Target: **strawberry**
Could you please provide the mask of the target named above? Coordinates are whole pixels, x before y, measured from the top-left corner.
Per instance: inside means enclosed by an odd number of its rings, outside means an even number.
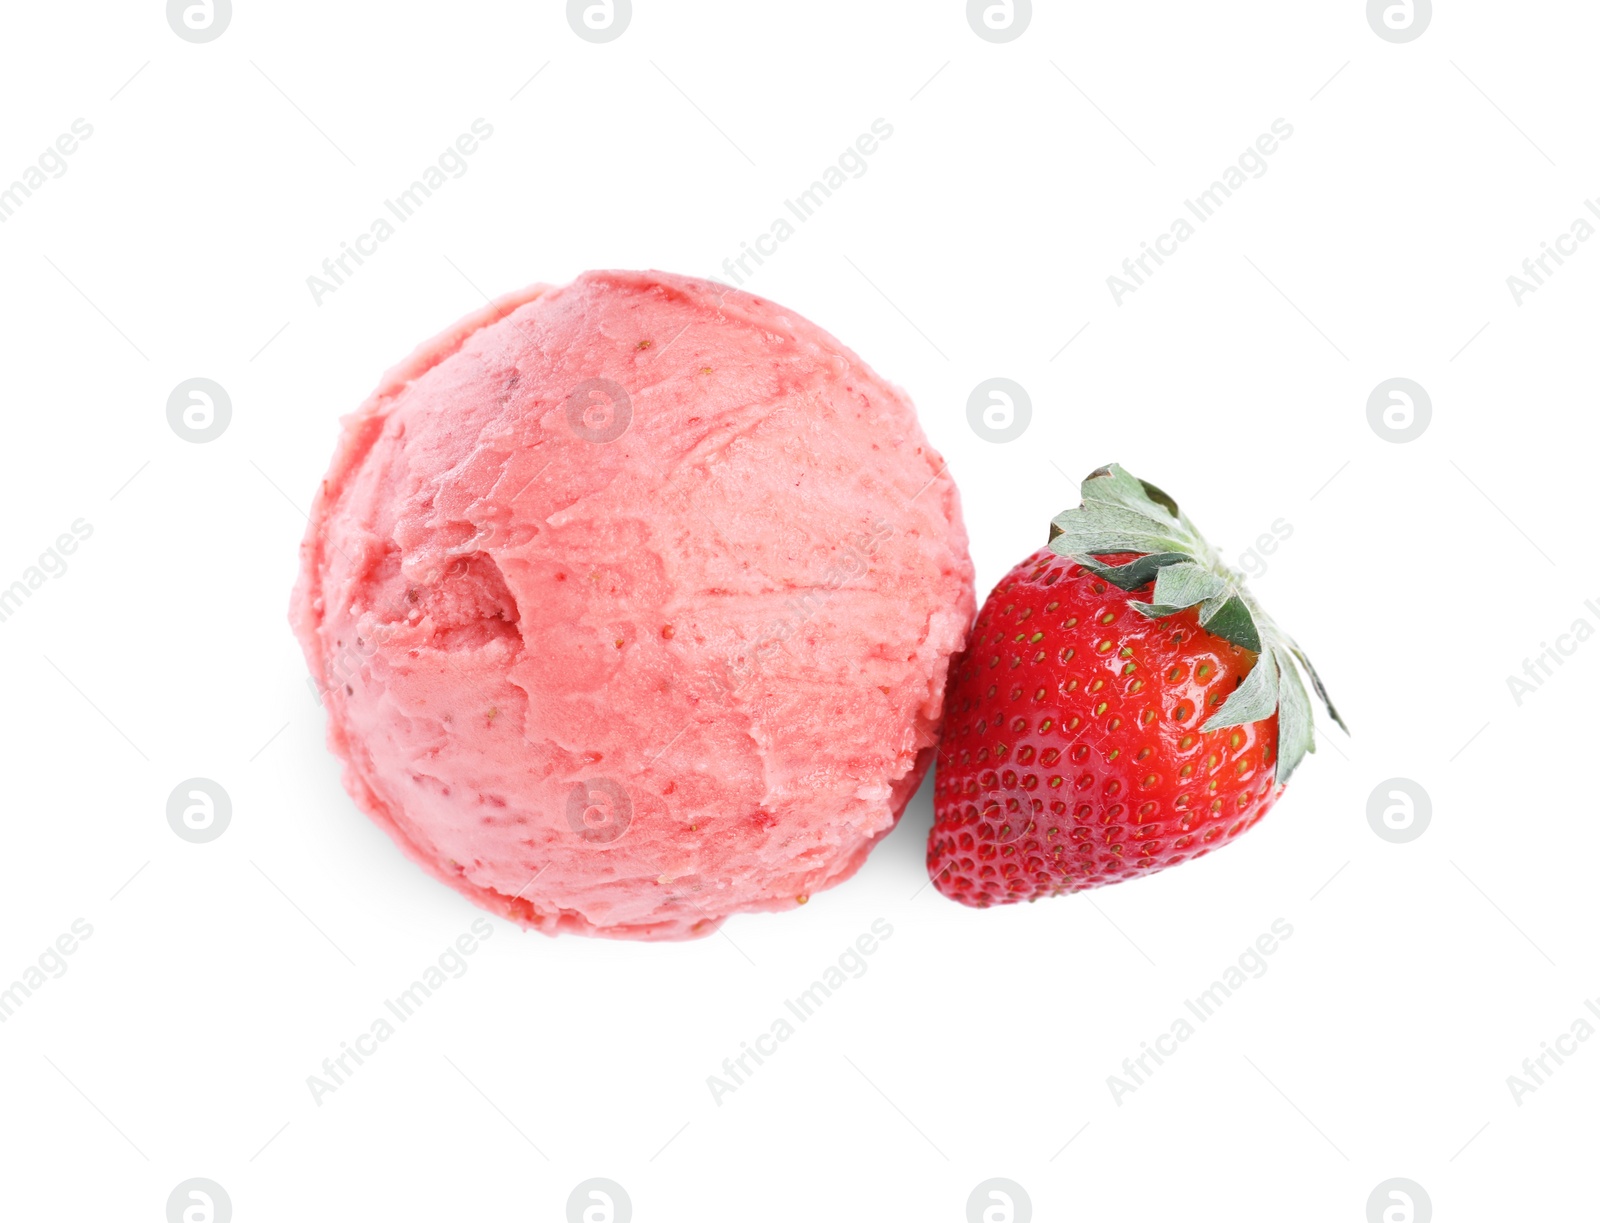
[[[1276,802],[1295,767],[1314,749],[1311,706],[1299,674],[1302,668],[1335,722],[1345,728],[1303,651],[1277,628],[1168,495],[1113,464],[1093,472],[1082,484],[1083,505],[1053,519],[1050,543],[1015,567],[992,592],[977,619],[965,651],[951,666],[936,772],[935,815],[926,858],[931,879],[944,895],[977,908],[1079,891],[1144,875],[1198,857],[1257,823]]]

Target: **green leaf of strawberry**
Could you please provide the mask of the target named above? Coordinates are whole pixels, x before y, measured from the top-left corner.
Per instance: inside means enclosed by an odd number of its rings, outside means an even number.
[[[1059,514],[1051,524],[1050,549],[1131,591],[1154,573],[1154,587],[1150,600],[1134,607],[1155,620],[1197,606],[1201,625],[1210,632],[1259,655],[1244,700],[1237,694],[1205,724],[1205,729],[1218,729],[1258,720],[1287,705],[1288,717],[1280,718],[1277,780],[1282,785],[1315,746],[1310,706],[1296,664],[1304,666],[1332,721],[1348,731],[1302,650],[1271,621],[1246,589],[1243,576],[1228,567],[1168,494],[1113,463],[1090,474],[1081,484],[1082,506]],[[1148,554],[1118,567],[1104,565],[1099,557],[1136,549]]]

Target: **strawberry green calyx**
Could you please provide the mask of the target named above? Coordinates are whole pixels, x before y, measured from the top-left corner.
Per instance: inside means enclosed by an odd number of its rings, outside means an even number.
[[[1168,494],[1112,463],[1091,473],[1081,484],[1082,504],[1052,519],[1049,549],[1128,592],[1154,582],[1149,602],[1130,604],[1147,618],[1160,619],[1190,608],[1197,609],[1200,624],[1212,633],[1257,655],[1256,662],[1242,683],[1200,729],[1210,731],[1256,722],[1277,713],[1279,738],[1276,781],[1283,785],[1307,753],[1315,751],[1311,704],[1300,676],[1302,668],[1332,721],[1349,733],[1304,651],[1269,618],[1246,587],[1244,576],[1227,566]],[[1123,564],[1109,564],[1098,558],[1127,552],[1141,555]]]

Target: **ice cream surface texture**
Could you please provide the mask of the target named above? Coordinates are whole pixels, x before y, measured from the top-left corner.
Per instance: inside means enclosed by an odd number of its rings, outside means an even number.
[[[956,489],[905,398],[826,332],[771,302],[703,280],[657,273],[590,272],[563,288],[537,286],[494,302],[415,351],[343,425],[342,438],[311,513],[291,615],[329,714],[329,739],[353,799],[417,862],[485,908],[539,930],[658,940],[707,934],[732,912],[788,909],[851,875],[897,819],[931,761],[950,656],[961,648],[974,611],[972,572]]]

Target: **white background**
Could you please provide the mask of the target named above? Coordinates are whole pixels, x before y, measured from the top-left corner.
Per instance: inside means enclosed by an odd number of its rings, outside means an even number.
[[[0,184],[83,117],[95,133],[0,229],[0,324],[8,372],[0,462],[0,586],[15,580],[79,517],[94,534],[0,629],[8,850],[0,862],[0,984],[82,917],[95,933],[0,1029],[0,1136],[8,1216],[160,1221],[173,1185],[203,1175],[226,1187],[237,1219],[563,1219],[569,1190],[590,1175],[625,1185],[638,1220],[962,1219],[974,1185],[1004,1175],[1027,1188],[1037,1220],[1363,1220],[1373,1186],[1401,1175],[1426,1187],[1437,1220],[1588,1219],[1600,1040],[1516,1104],[1505,1080],[1596,997],[1593,642],[1518,707],[1505,681],[1600,596],[1591,574],[1596,242],[1517,305],[1505,281],[1597,193],[1594,5],[1448,3],[1414,43],[1380,40],[1358,1],[1040,5],[1024,35],[1003,46],[978,39],[953,0],[636,1],[631,27],[606,46],[579,40],[558,3],[239,3],[222,38],[191,46],[149,1],[8,7],[0,50]],[[414,867],[345,798],[285,615],[304,516],[345,414],[412,346],[499,293],[602,266],[713,274],[880,116],[894,136],[747,284],[829,329],[910,393],[962,491],[981,593],[1037,545],[1088,469],[1113,459],[1169,489],[1232,558],[1281,517],[1294,529],[1254,588],[1314,656],[1354,730],[1308,761],[1269,820],[1228,851],[1149,879],[1078,897],[976,913],[923,889],[928,789],[855,879],[792,913],[732,918],[721,937],[657,946],[523,934],[503,922],[469,967],[320,1107],[305,1083],[479,913]],[[304,281],[479,116],[494,137],[345,287],[316,306]],[[895,928],[870,965],[720,1106],[705,1082],[878,917]],[[1105,281],[1280,117],[1295,135],[1141,290],[1116,306]],[[1280,916],[1294,936],[1143,1088],[1115,1103],[1106,1082]],[[227,787],[234,821],[217,842],[188,845],[166,826],[166,795],[197,774]],[[1019,442],[986,443],[966,423],[967,393],[993,375],[1028,387],[1035,419]],[[168,391],[201,375],[231,392],[233,423],[216,442],[188,444],[165,421]],[[1427,387],[1435,414],[1420,440],[1393,445],[1367,425],[1367,394],[1396,375]],[[1420,840],[1390,845],[1367,825],[1367,795],[1397,775],[1431,794],[1434,820]]]

